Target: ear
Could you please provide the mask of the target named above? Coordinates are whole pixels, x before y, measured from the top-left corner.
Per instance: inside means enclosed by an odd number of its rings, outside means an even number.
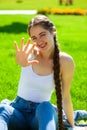
[[[54,27],[52,31],[53,36],[57,35],[56,34],[56,29]]]

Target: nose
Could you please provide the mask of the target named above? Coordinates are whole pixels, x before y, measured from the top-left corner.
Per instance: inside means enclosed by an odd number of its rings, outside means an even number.
[[[39,45],[42,44],[42,41],[39,37],[37,40],[37,44]]]

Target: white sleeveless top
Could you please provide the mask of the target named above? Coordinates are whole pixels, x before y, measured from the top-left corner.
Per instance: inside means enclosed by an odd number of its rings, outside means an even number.
[[[25,99],[26,100],[30,101],[37,102],[49,101],[51,97],[51,95],[54,90],[55,85],[54,84],[53,73],[50,74],[45,76],[41,76],[35,73],[32,68],[32,65],[25,67],[22,68],[21,75],[18,87],[18,91],[17,95]]]

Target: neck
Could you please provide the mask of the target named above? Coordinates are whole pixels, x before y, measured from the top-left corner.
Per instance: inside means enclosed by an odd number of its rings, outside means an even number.
[[[41,52],[41,58],[45,59],[43,60],[53,59],[54,49],[53,50],[49,50],[49,53],[48,51],[44,53]]]

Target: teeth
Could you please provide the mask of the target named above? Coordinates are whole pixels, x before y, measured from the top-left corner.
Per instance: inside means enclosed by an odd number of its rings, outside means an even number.
[[[47,45],[45,44],[40,45],[39,47],[43,48]]]

